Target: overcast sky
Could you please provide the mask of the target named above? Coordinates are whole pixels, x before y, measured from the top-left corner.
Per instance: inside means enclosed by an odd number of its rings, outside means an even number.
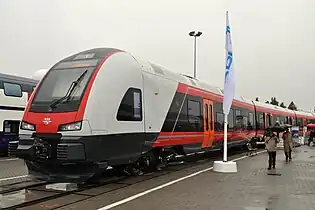
[[[163,66],[173,71],[193,75],[193,39],[187,35],[192,30],[200,30],[204,34],[198,39],[197,54],[197,77],[212,84],[223,87],[224,70],[225,10],[229,9],[234,58],[234,68],[236,72],[236,89],[237,93],[254,100],[257,95],[261,100],[269,100],[271,96],[275,96],[286,105],[292,100],[296,102],[298,108],[309,109],[315,106],[315,100],[313,96],[314,80],[312,57],[315,47],[313,43],[313,36],[315,15],[314,11],[315,5],[315,0],[195,0],[191,1],[175,0],[71,0],[55,0],[51,1],[35,0],[0,0],[0,26],[1,30],[0,49],[0,72],[29,76],[39,69],[48,68],[64,57],[82,50],[97,47],[116,47],[130,52],[145,59]]]

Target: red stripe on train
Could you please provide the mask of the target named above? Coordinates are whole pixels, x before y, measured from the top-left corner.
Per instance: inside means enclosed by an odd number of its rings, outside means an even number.
[[[194,96],[197,96],[219,102],[223,103],[223,96],[220,95],[212,92],[188,85],[183,83],[179,83],[178,85],[177,92],[183,93]],[[295,117],[295,113],[285,112],[279,111],[263,107],[262,107],[258,106],[256,106],[257,111],[262,112],[276,114],[274,115],[286,116]],[[254,104],[240,101],[234,99],[232,105],[236,107],[245,108],[250,110],[254,110]],[[309,117],[305,116],[303,117],[307,118]]]
[[[205,137],[205,133],[203,132],[161,132],[156,141],[153,143],[153,147],[161,147],[170,146],[181,145],[194,144],[201,143],[203,142]],[[255,136],[255,131],[244,132],[240,132],[242,133],[235,131],[237,132],[228,132],[228,141],[238,141],[238,140],[250,138]],[[214,141],[223,141],[224,139],[224,133],[222,132],[215,132],[214,135]]]
[[[183,93],[187,93],[188,95],[197,96],[204,98],[205,98],[219,102],[223,103],[223,96],[219,95],[215,93],[204,90],[196,87],[190,86],[186,84],[182,83],[179,83],[178,85],[177,92]],[[250,110],[254,110],[254,105],[252,104],[247,103],[235,100],[233,100],[233,104],[234,106],[246,108]]]

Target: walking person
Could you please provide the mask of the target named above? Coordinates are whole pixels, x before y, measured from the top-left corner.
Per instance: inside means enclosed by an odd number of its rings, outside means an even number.
[[[308,146],[310,146],[310,143],[313,142],[314,136],[315,138],[315,132],[313,127],[310,132],[308,142]]]
[[[283,139],[284,150],[286,159],[286,163],[289,159],[291,162],[292,158],[291,153],[292,153],[293,145],[293,141],[291,131],[290,133],[289,128],[286,128],[285,132],[284,132],[282,137]]]
[[[271,132],[266,133],[265,144],[269,157],[269,165],[268,170],[272,169],[271,168],[271,167],[275,168],[276,158],[276,153],[277,143],[279,143],[279,140],[275,134]]]

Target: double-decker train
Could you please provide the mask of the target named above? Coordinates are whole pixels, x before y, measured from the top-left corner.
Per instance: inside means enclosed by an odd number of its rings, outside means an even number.
[[[18,156],[26,161],[29,173],[40,179],[63,180],[69,180],[73,181],[87,179],[106,170],[108,166],[115,168],[135,168],[145,165],[149,167],[170,159],[178,155],[185,155],[202,151],[220,150],[223,145],[223,125],[224,117],[222,112],[223,92],[220,88],[209,85],[201,81],[181,74],[175,73],[155,64],[141,60],[122,50],[111,48],[96,48],[77,53],[62,60],[53,66],[41,80],[30,98],[20,125],[20,132],[18,144],[12,146]],[[278,121],[302,127],[309,121],[315,120],[315,116],[311,113],[301,111],[297,112],[272,105],[264,104],[241,97],[235,97],[228,119],[228,148],[245,146],[249,139],[262,137],[265,127]]]
[[[0,154],[6,154],[8,150],[8,142],[16,140],[18,137],[20,121],[22,118],[23,114],[27,101],[36,85],[38,81],[33,79],[12,75],[4,74],[0,73],[0,135]]]

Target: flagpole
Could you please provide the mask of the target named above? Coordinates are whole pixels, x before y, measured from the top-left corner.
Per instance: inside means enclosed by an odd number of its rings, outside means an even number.
[[[226,61],[225,70],[224,89],[223,107],[224,119],[224,131],[223,154],[223,161],[215,161],[213,166],[213,170],[217,172],[228,173],[233,173],[237,172],[237,166],[236,162],[230,161],[228,161],[227,154],[227,135],[228,115],[230,111],[233,102],[235,89],[235,79],[233,65],[233,57],[231,37],[230,30],[230,26],[229,22],[228,11],[226,13],[226,43],[225,47],[226,53]]]
[[[223,158],[223,162],[227,162],[227,131],[228,119],[228,115],[224,114],[224,151]]]
[[[223,150],[224,148],[223,157],[223,162],[227,162],[227,136],[228,114],[229,114],[234,96],[234,87],[233,82],[234,84],[234,78],[232,74],[231,76],[233,69],[232,64],[233,60],[232,45],[231,46],[230,28],[228,15],[228,11],[226,11],[226,47],[225,45],[226,51],[226,63],[225,70],[226,70],[225,74],[224,95],[223,107],[224,119],[224,135]]]

